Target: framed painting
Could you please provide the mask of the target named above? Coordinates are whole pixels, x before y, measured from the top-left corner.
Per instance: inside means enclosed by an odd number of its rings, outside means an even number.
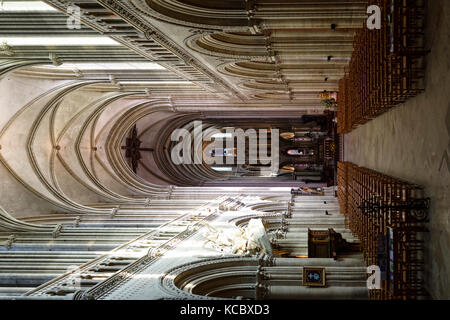
[[[303,273],[302,277],[303,283],[304,286],[325,287],[326,285],[326,277],[325,268],[321,267],[303,267]]]

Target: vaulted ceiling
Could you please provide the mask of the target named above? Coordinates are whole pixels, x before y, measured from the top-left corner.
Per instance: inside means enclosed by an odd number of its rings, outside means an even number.
[[[0,120],[0,137],[2,170],[4,194],[10,199],[20,193],[23,204],[11,203],[10,211],[21,210],[28,205],[38,211],[28,209],[20,213],[57,210],[104,212],[91,204],[106,202],[134,201],[142,195],[166,196],[173,184],[194,185],[203,180],[223,178],[223,174],[204,168],[194,170],[175,168],[167,161],[169,149],[168,135],[177,128],[187,125],[195,119],[246,119],[298,118],[306,114],[323,114],[324,108],[318,93],[338,91],[338,81],[345,73],[352,51],[353,34],[364,23],[366,1],[323,1],[314,4],[309,1],[181,1],[48,0],[44,1],[4,1],[1,10],[0,39],[3,43],[0,50],[0,90],[4,114]],[[135,174],[126,153],[126,140],[135,125],[142,149]]]

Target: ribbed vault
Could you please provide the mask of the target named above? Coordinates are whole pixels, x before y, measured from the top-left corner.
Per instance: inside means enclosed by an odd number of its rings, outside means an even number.
[[[29,8],[1,10],[0,83],[0,299],[181,299],[240,298],[251,299],[367,299],[365,259],[359,251],[359,240],[349,229],[348,212],[341,213],[336,197],[337,162],[343,159],[342,137],[337,134],[336,103],[340,80],[346,75],[353,52],[355,34],[365,28],[367,17],[367,0],[322,1],[276,0],[46,0],[42,2],[32,0]],[[270,242],[271,255],[262,253],[243,256],[206,245],[204,231],[246,228],[252,219],[260,219]],[[341,240],[343,250],[327,249],[326,257],[315,257],[309,252],[310,228]],[[327,281],[323,288],[313,288],[302,284],[304,267],[321,266]],[[236,136],[228,136],[230,128],[245,131],[244,164],[238,161],[238,147],[212,144],[221,137],[234,144]],[[180,142],[173,135],[181,130],[190,141],[182,152],[191,154],[192,163],[176,163],[173,155]],[[69,28],[72,7],[80,9],[79,28]],[[262,162],[277,155],[279,162],[273,167]],[[216,155],[230,162],[209,163]],[[251,130],[267,135],[254,140]],[[259,152],[256,163],[248,159],[255,151]],[[251,145],[250,141],[259,141],[263,147]]]

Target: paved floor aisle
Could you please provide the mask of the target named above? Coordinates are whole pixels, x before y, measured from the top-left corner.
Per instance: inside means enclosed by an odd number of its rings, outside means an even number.
[[[373,169],[426,187],[427,195],[432,198],[431,220],[429,226],[430,232],[428,241],[427,260],[427,286],[434,299],[450,299],[450,66],[450,0],[434,0],[429,2],[427,44],[431,51],[427,59],[426,92],[355,130],[345,137],[345,159],[358,165]]]

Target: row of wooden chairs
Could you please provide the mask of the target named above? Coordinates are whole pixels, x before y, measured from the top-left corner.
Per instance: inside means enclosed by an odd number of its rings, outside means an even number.
[[[338,183],[338,187],[337,192],[339,205],[341,214],[346,214],[348,211],[348,202],[347,183],[348,171],[348,167],[347,163],[342,162],[338,162],[337,171]]]
[[[426,231],[427,213],[429,205],[429,200],[424,198],[424,191],[422,187],[377,172],[366,168],[362,168],[347,162],[340,162],[338,166],[338,198],[342,211],[346,216],[346,220],[351,231],[359,238],[367,265],[376,265],[380,267],[385,277],[383,281],[381,290],[370,290],[370,298],[384,300],[401,300],[420,299],[427,296],[424,284],[424,245],[423,236]]]
[[[339,83],[338,111],[338,133],[347,133],[399,104],[404,102],[420,93],[424,90],[425,56],[426,56],[424,31],[425,17],[424,1],[418,0],[378,0],[373,2],[380,7],[382,14],[382,26],[380,30],[370,30],[365,26],[356,32],[353,45],[354,51],[346,75]]]

